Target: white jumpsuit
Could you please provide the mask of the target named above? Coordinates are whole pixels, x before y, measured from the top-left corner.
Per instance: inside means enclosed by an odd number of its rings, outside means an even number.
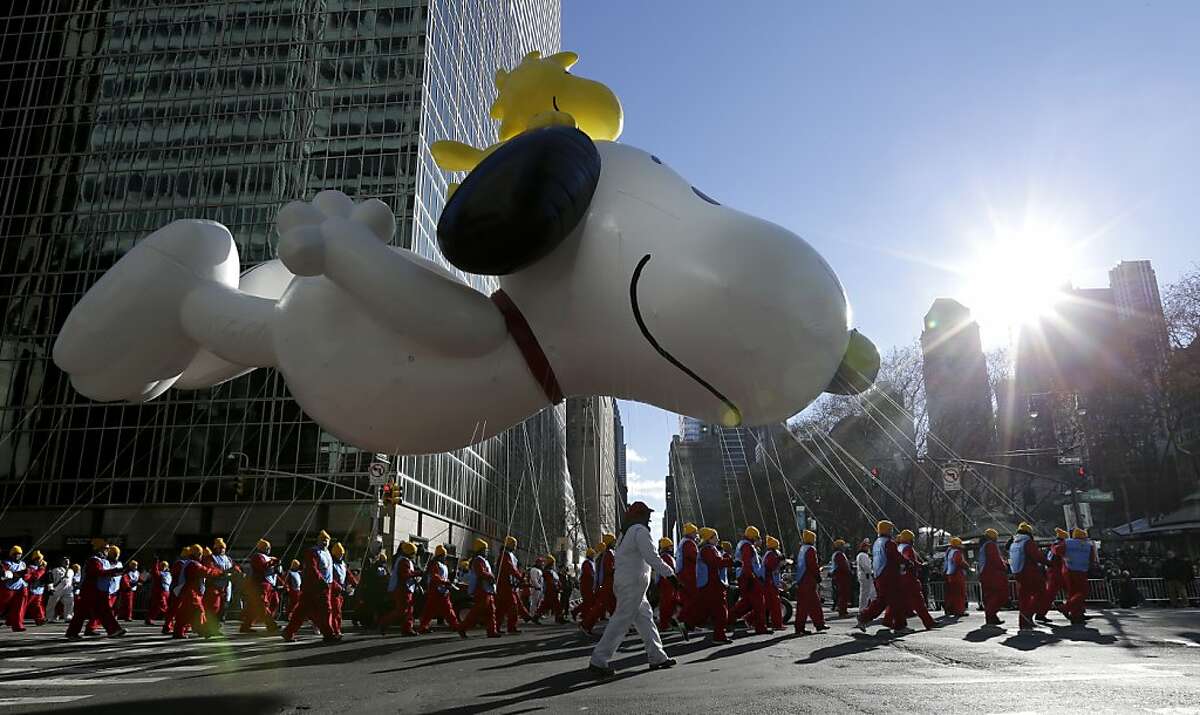
[[[649,662],[653,665],[667,661],[668,657],[663,650],[651,607],[646,597],[651,577],[651,571],[665,578],[674,574],[673,570],[659,556],[646,526],[637,523],[627,529],[615,547],[615,570],[613,582],[616,608],[591,656],[591,664],[606,668],[632,623],[645,645]]]
[[[47,619],[51,621],[57,620],[54,615],[57,604],[61,602],[63,606],[63,615],[65,620],[69,621],[73,615],[76,575],[73,569],[61,567],[52,568],[51,575],[52,587],[53,591],[46,605]]]
[[[860,590],[860,610],[866,609],[871,600],[874,598],[873,565],[871,555],[865,552],[860,551],[856,558],[857,577],[859,582]]]
[[[530,585],[530,604],[529,609],[531,615],[536,613],[540,607],[543,599],[544,590],[544,577],[541,569],[535,566],[528,569],[528,578]]]

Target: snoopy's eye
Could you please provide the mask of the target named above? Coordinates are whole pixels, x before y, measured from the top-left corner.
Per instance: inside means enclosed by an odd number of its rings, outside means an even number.
[[[715,205],[720,206],[720,203],[710,197],[695,187],[693,185],[691,188],[696,195],[705,201],[711,204]]]
[[[661,165],[663,163],[657,156],[651,155],[651,159],[657,164]]]

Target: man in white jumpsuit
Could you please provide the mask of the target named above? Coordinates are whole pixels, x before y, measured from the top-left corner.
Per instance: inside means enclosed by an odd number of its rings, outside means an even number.
[[[856,568],[860,591],[860,611],[865,610],[870,602],[874,597],[874,574],[870,540],[864,539],[860,544],[856,560]]]
[[[681,588],[672,569],[661,559],[651,537],[648,526],[652,511],[645,503],[638,501],[629,506],[624,518],[625,529],[615,548],[615,571],[613,581],[616,608],[590,658],[589,671],[600,677],[610,677],[615,673],[608,664],[632,623],[645,645],[651,671],[668,668],[676,664],[663,650],[651,607],[646,597],[651,577],[651,571],[669,580],[676,589]]]
[[[69,557],[64,557],[58,566],[51,570],[51,584],[53,592],[46,605],[47,620],[57,621],[55,614],[56,607],[61,601],[65,620],[69,622],[73,616],[74,596],[75,585],[77,574],[70,566],[70,561]]]
[[[542,569],[544,566],[544,559],[538,557],[532,567],[527,570],[527,575],[529,583],[530,599],[529,611],[531,615],[537,613],[538,609],[540,608],[544,593],[544,578]]]

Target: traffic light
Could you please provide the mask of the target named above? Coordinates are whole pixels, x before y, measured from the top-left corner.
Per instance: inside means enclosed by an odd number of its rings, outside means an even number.
[[[872,478],[877,479],[880,477],[880,469],[874,466],[870,468],[870,474]]]
[[[385,506],[392,507],[397,506],[403,502],[403,485],[390,482],[383,485],[382,492],[382,501]]]
[[[236,478],[235,494],[239,497],[244,496],[245,492],[245,477],[239,474]]]
[[[1086,486],[1089,481],[1089,475],[1087,469],[1083,466],[1079,466],[1076,471],[1076,474],[1081,485]]]
[[[395,485],[393,492],[394,504],[399,505],[403,503],[405,490],[403,481]]]

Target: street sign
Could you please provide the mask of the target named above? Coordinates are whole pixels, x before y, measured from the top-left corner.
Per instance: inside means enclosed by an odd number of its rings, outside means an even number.
[[[1078,498],[1080,502],[1087,503],[1109,503],[1114,501],[1114,493],[1102,491],[1097,489],[1089,489],[1080,493]]]
[[[1061,456],[1056,459],[1059,466],[1070,465],[1078,465],[1083,463],[1082,457],[1078,456]]]
[[[1090,504],[1081,502],[1078,506],[1081,524],[1076,522],[1074,507],[1070,504],[1065,504],[1063,507],[1067,530],[1070,531],[1079,526],[1084,529],[1088,529],[1092,527],[1093,523]]]
[[[955,467],[947,467],[942,470],[944,491],[962,491],[960,471]]]
[[[388,479],[387,472],[388,465],[378,462],[372,462],[368,468],[369,482],[371,486],[381,486],[387,483]]]

